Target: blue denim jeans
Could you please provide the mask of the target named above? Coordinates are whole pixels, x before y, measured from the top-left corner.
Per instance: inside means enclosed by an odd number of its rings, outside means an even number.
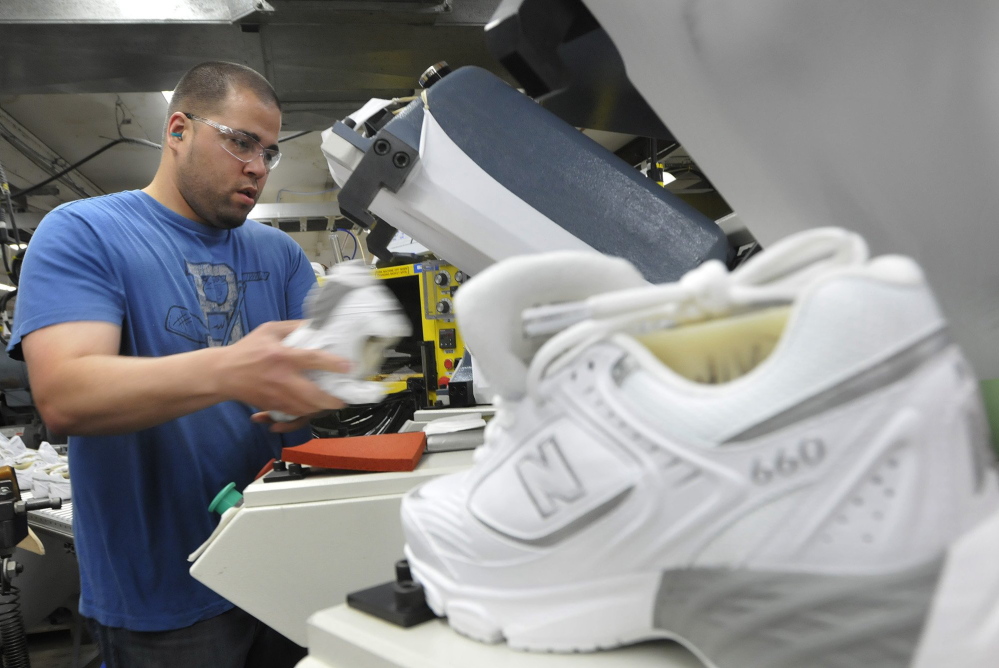
[[[87,619],[89,631],[100,648],[103,661],[108,668],[292,668],[307,654],[305,650],[239,608],[235,608],[227,612],[181,629],[157,632],[142,632],[104,626],[92,619]]]

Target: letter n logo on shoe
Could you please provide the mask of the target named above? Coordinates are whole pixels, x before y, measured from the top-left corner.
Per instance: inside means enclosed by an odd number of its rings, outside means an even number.
[[[556,502],[567,504],[581,499],[586,493],[578,477],[564,457],[555,438],[551,437],[536,448],[528,449],[518,460],[515,465],[519,477],[524,488],[540,514],[544,518],[551,516],[557,509]]]
[[[601,435],[585,431],[575,424],[560,419],[513,452],[478,481],[469,498],[469,509],[478,520],[493,530],[518,541],[542,545],[550,545],[565,539],[597,521],[618,507],[626,498],[640,475],[639,464],[616,444],[607,442]]]

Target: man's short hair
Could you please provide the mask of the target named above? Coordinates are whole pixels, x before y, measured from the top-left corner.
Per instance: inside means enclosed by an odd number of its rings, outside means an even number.
[[[231,93],[237,90],[247,90],[252,92],[262,101],[271,103],[280,110],[280,102],[274,89],[264,77],[251,68],[240,64],[220,61],[212,61],[197,65],[189,70],[181,79],[176,86],[169,106],[168,117],[177,111],[199,115],[208,116],[220,110]]]

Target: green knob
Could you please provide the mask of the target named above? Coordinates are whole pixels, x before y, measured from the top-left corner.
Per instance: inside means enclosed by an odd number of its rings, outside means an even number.
[[[238,504],[243,498],[241,493],[235,489],[235,482],[231,482],[218,493],[209,506],[209,512],[216,512],[221,515],[225,513],[230,508]]]

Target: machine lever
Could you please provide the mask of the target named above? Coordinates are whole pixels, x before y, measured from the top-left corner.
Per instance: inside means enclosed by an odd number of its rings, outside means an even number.
[[[60,509],[62,505],[62,499],[58,497],[46,497],[44,498],[18,501],[14,503],[15,512],[21,514],[30,511],[45,509]]]

